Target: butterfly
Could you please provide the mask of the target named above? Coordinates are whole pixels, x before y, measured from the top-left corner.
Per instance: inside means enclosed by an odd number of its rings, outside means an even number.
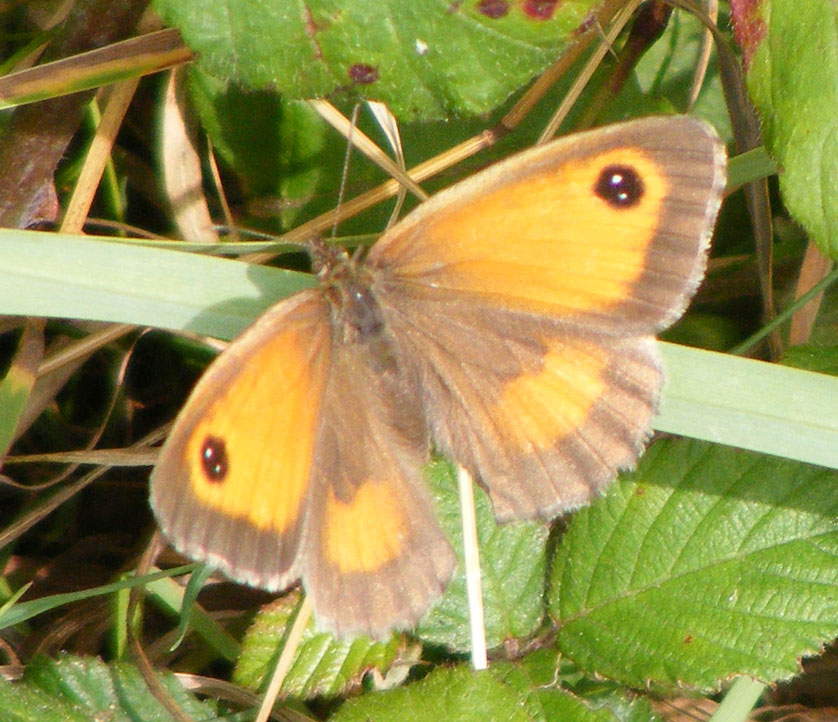
[[[456,556],[439,525],[422,471],[433,447],[462,466],[488,491],[497,520],[549,519],[589,502],[621,469],[633,466],[648,436],[663,382],[655,334],[680,316],[700,281],[725,181],[726,151],[712,128],[697,119],[677,116],[638,120],[569,136],[516,155],[435,195],[383,234],[362,259],[319,243],[311,246],[318,286],[276,303],[211,364],[179,415],[151,477],[151,503],[164,533],[182,553],[211,563],[235,580],[276,591],[302,580],[320,627],[344,637],[365,634],[375,637],[416,624],[443,591],[455,568]]]

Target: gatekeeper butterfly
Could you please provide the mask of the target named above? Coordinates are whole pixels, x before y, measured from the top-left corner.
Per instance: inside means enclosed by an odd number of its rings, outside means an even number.
[[[550,518],[588,502],[623,468],[633,466],[647,438],[663,377],[654,334],[678,318],[699,283],[725,180],[725,150],[713,130],[699,120],[680,116],[639,120],[566,137],[510,158],[432,197],[385,233],[363,259],[314,243],[312,257],[320,286],[276,303],[220,355],[203,376],[176,421],[151,478],[151,502],[164,533],[184,554],[210,562],[235,580],[277,591],[301,578],[320,626],[343,636],[364,633],[378,638],[391,629],[413,626],[443,590],[455,567],[455,556],[436,519],[422,472],[432,446],[463,466],[488,491],[497,520]]]

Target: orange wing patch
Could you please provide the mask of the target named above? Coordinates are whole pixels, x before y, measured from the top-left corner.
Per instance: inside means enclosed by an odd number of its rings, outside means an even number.
[[[606,393],[607,383],[603,375],[611,358],[594,344],[575,341],[573,346],[554,340],[543,358],[542,367],[535,372],[522,374],[505,385],[499,399],[489,407],[490,416],[515,420],[515,427],[507,430],[508,434],[521,440],[521,445],[533,446],[537,449],[545,449],[555,445],[557,441],[574,433],[583,425],[595,403]]]
[[[368,480],[361,484],[350,501],[345,503],[338,499],[330,487],[326,500],[325,516],[326,522],[323,528],[323,552],[325,559],[343,573],[372,573],[402,556],[404,543],[410,526],[403,505],[394,493],[399,485]]]
[[[210,517],[245,525],[255,533],[270,531],[281,533],[293,527],[300,518],[312,468],[314,440],[330,359],[330,334],[328,308],[318,292],[307,292],[275,306],[242,336],[229,350],[215,361],[200,380],[176,424],[152,478],[152,502],[157,513],[167,523],[169,535],[181,546],[202,550],[204,542],[195,530],[202,530]],[[235,550],[236,540],[222,531],[217,532],[227,546]]]
[[[646,259],[655,235],[669,183],[655,162],[640,150],[619,147],[610,152],[541,169],[528,178],[497,186],[484,194],[426,218],[421,227],[409,228],[403,238],[382,239],[382,258],[397,258],[393,266],[400,278],[459,293],[466,292],[489,302],[494,298],[502,307],[557,316],[570,316],[580,312],[604,312],[626,300],[645,271]],[[643,181],[643,194],[637,204],[616,208],[592,192],[602,173],[611,167],[631,166]]]
[[[233,517],[244,519],[257,528],[284,531],[297,520],[308,486],[320,401],[317,390],[324,387],[328,364],[322,359],[314,359],[323,351],[319,345],[313,345],[309,330],[291,326],[267,341],[241,367],[238,374],[225,392],[216,397],[196,426],[185,447],[191,470],[190,479],[193,491],[199,502]],[[223,478],[213,479],[202,464],[207,444],[216,438],[223,441],[229,466]],[[270,417],[266,418],[265,399],[271,399]]]

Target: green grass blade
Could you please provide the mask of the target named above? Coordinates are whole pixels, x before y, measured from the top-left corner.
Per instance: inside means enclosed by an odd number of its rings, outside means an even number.
[[[667,380],[660,412],[654,424],[658,430],[721,443],[830,467],[838,467],[838,378],[784,366],[669,344],[662,344],[667,372]]]

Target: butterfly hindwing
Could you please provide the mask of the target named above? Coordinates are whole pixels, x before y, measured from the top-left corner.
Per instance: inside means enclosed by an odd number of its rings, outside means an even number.
[[[342,636],[362,632],[381,638],[391,627],[414,627],[432,600],[440,595],[456,564],[454,554],[436,519],[430,496],[421,471],[428,459],[429,443],[418,389],[393,363],[393,359],[372,345],[335,341],[316,449],[302,568],[303,578],[318,620]]]
[[[589,501],[619,469],[632,466],[646,439],[659,394],[661,373],[654,337],[602,337],[556,334],[550,324],[502,311],[490,315],[449,308],[442,322],[428,310],[434,306],[416,301],[388,309],[388,320],[395,329],[404,362],[415,366],[424,393],[424,404],[433,439],[440,450],[467,468],[489,490],[497,519],[551,517]],[[474,339],[465,349],[461,338]]]

